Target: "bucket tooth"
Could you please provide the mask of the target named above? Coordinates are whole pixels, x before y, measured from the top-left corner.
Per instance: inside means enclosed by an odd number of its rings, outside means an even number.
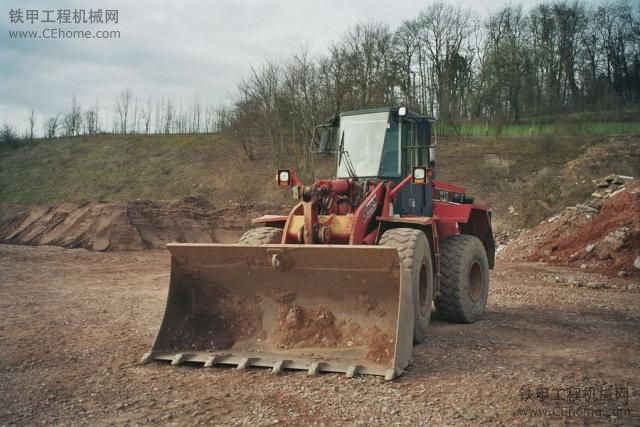
[[[356,375],[358,368],[358,366],[354,365],[347,367],[346,376],[348,378],[352,378]]]
[[[384,379],[388,381],[392,380],[396,377],[396,373],[394,369],[388,369],[385,374],[385,375]]]
[[[310,364],[307,375],[311,376],[316,375],[319,373],[320,365],[319,363],[315,362],[314,362]]]
[[[274,374],[278,374],[281,373],[281,372],[284,367],[284,360],[280,360],[276,361],[272,369],[272,373]]]
[[[175,366],[180,365],[184,362],[185,353],[179,353],[175,355],[171,362],[171,365]]]
[[[206,368],[209,368],[213,366],[216,362],[217,356],[215,355],[213,355],[209,357],[204,364],[205,369]]]
[[[142,357],[140,362],[141,364],[145,364],[149,363],[152,359],[152,355],[153,356],[152,352],[146,352]]]
[[[248,358],[241,358],[239,362],[238,361],[237,369],[245,369],[249,366],[250,362],[250,359]]]

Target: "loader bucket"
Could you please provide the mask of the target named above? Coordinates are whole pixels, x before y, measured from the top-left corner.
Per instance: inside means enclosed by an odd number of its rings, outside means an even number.
[[[168,361],[175,365],[187,362],[203,363],[205,367],[221,364],[232,365],[240,369],[251,367],[269,367],[276,373],[284,369],[306,370],[310,374],[325,372],[346,373],[349,377],[359,374],[381,375],[390,380],[401,373],[411,359],[413,328],[412,296],[409,271],[402,268],[397,250],[389,247],[328,245],[280,245],[168,244],[172,257],[170,285],[164,317],[151,351],[143,356],[143,363],[153,359]]]

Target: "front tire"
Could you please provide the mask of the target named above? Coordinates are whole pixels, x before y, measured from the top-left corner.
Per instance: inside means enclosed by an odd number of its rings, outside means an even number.
[[[441,317],[448,321],[458,323],[472,323],[480,319],[485,313],[489,289],[489,267],[485,248],[477,237],[469,235],[458,235],[440,241],[441,265],[440,295],[435,299],[435,307]]]
[[[414,344],[422,343],[426,336],[430,319],[433,295],[433,266],[428,238],[423,231],[409,228],[396,228],[385,231],[381,237],[379,245],[397,248],[404,268],[411,271],[414,319],[413,338]]]
[[[281,228],[273,227],[256,227],[245,232],[238,242],[239,244],[250,245],[277,244],[281,242],[282,234],[283,230]]]

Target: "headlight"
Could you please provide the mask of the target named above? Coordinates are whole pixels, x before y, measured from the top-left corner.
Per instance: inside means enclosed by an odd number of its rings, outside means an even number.
[[[287,187],[291,186],[291,174],[290,170],[278,170],[277,174],[276,176],[278,185],[282,187]]]
[[[417,166],[413,168],[412,177],[412,183],[415,184],[426,184],[427,180],[427,168],[424,166]]]

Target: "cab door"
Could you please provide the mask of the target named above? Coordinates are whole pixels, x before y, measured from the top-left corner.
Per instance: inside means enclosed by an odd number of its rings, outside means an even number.
[[[402,145],[403,171],[402,175],[406,176],[412,172],[414,166],[424,166],[429,164],[429,153],[428,148],[430,141],[431,132],[430,123],[425,120],[417,120],[410,118],[403,118],[401,125],[401,129],[402,133],[401,137]],[[432,216],[432,187],[430,184],[424,185],[415,185],[409,182],[401,191],[396,200],[394,207],[394,212],[404,215]]]

